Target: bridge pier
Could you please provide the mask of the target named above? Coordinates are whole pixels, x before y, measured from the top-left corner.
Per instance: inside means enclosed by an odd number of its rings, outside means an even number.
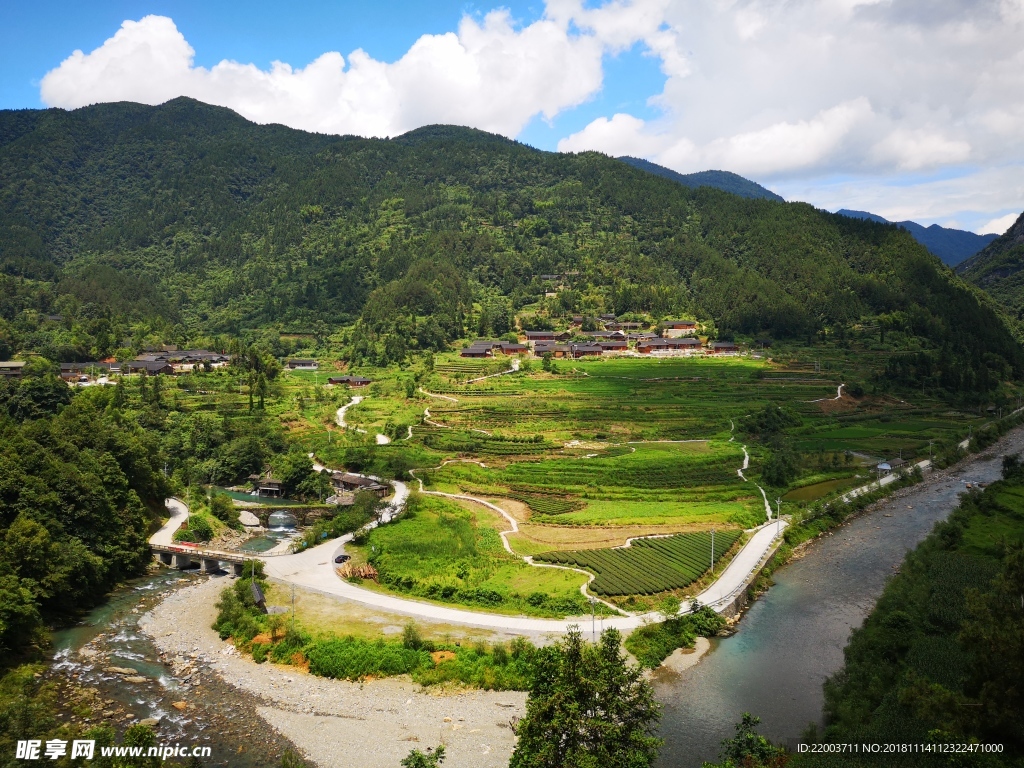
[[[171,566],[172,562],[172,557],[171,553],[159,551],[156,553],[156,557],[159,563],[166,566]]]
[[[218,559],[212,558],[204,558],[206,557],[200,559],[200,573],[207,574],[214,573],[220,570],[220,564]]]
[[[176,553],[172,555],[173,561],[173,567],[182,570],[190,568],[192,564],[192,559],[190,554],[178,554]]]
[[[244,570],[244,562],[233,562],[231,564],[233,575],[236,577],[242,577]]]

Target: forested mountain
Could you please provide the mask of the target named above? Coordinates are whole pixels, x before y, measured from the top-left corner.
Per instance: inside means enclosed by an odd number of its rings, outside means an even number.
[[[908,230],[916,240],[949,266],[955,266],[977,253],[999,236],[993,234],[979,235],[973,232],[943,227],[935,224],[925,227],[913,221],[890,222],[882,217],[868,212],[842,209],[836,213],[854,218],[865,219],[887,224],[893,223]]]
[[[415,350],[438,349],[470,333],[504,331],[487,317],[503,317],[556,291],[553,311],[691,313],[722,333],[813,339],[825,333],[841,336],[857,323],[904,331],[917,341],[890,366],[893,380],[930,380],[951,391],[977,394],[1024,370],[1022,351],[988,299],[958,280],[904,230],[822,212],[807,205],[745,198],[705,186],[692,189],[597,153],[551,154],[475,129],[429,126],[389,140],[328,136],[250,123],[229,110],[180,98],[156,107],[119,102],[74,110],[0,112],[0,325],[0,347],[41,350],[57,358],[93,357],[139,341],[140,327],[158,330],[168,342],[216,333],[243,334],[262,328],[319,333],[355,321],[348,338],[352,355],[376,363],[400,362]]]
[[[964,278],[987,291],[1008,309],[1017,319],[1024,319],[1024,236],[1024,213],[1007,231],[983,250],[960,265],[957,270]]]
[[[624,156],[617,158],[633,167],[677,182],[694,189],[704,186],[711,187],[747,198],[758,199],[768,199],[780,202],[785,202],[783,197],[748,179],[728,171],[711,170],[687,174],[682,174],[665,167],[640,158]]]

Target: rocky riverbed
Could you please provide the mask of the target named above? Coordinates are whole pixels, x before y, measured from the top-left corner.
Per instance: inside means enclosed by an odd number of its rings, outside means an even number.
[[[323,768],[358,765],[362,768],[394,768],[414,747],[422,749],[444,743],[447,748],[446,768],[497,768],[507,766],[514,742],[510,721],[523,715],[525,700],[524,693],[425,689],[407,679],[389,679],[358,683],[318,678],[293,667],[266,663],[258,665],[249,658],[242,658],[230,643],[221,641],[211,627],[216,614],[215,602],[229,579],[214,577],[195,581],[168,594],[140,621],[140,628],[153,640],[169,670],[197,677],[203,682],[196,690],[197,698],[203,695],[207,686],[219,682],[234,689],[234,694],[217,692],[223,707],[253,705],[262,722],[246,722],[251,733],[272,730],[298,747],[310,761]]]
[[[139,628],[141,618],[171,590],[207,581],[204,576],[161,570],[120,587],[80,624],[54,633],[55,661],[47,674],[57,687],[58,717],[85,728],[101,724],[111,725],[119,734],[134,723],[144,723],[155,728],[158,742],[211,747],[212,756],[203,760],[206,767],[227,766],[234,768],[264,768],[278,764],[283,753],[296,747],[275,731],[264,727],[253,729],[251,724],[260,722],[256,703],[208,672],[189,652],[164,664],[157,648]]]

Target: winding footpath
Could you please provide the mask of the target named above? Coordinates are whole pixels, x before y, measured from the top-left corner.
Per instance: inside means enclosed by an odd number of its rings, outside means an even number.
[[[364,396],[353,396],[349,403],[339,408],[336,414],[336,423],[343,429],[354,431],[363,434],[367,434],[366,430],[349,425],[346,420],[345,416],[348,409],[359,404],[365,399]],[[391,440],[387,435],[377,433],[375,436],[375,440],[378,445],[390,444]]]

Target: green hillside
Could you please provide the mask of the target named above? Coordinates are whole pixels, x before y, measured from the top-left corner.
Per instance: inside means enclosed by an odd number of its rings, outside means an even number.
[[[1024,319],[1024,254],[1024,214],[1022,214],[1008,231],[991,243],[984,249],[957,267],[957,272],[967,280],[984,289],[1003,305],[1018,319]]]
[[[707,187],[690,189],[596,153],[550,154],[478,130],[433,125],[390,140],[327,136],[249,123],[231,111],[180,98],[157,107],[120,103],[65,110],[0,112],[0,332],[0,354],[31,348],[61,359],[86,359],[137,346],[146,338],[187,341],[219,334],[250,335],[261,329],[318,334],[356,323],[346,338],[352,355],[377,364],[400,362],[418,350],[441,349],[470,333],[507,331],[509,316],[525,307],[543,307],[542,315],[578,312],[691,314],[726,334],[812,341],[823,334],[841,338],[855,326],[897,330],[913,340],[888,373],[895,380],[931,380],[950,391],[978,394],[1024,372],[1022,352],[988,300],[955,277],[905,231],[822,212],[807,205],[744,198]]]

